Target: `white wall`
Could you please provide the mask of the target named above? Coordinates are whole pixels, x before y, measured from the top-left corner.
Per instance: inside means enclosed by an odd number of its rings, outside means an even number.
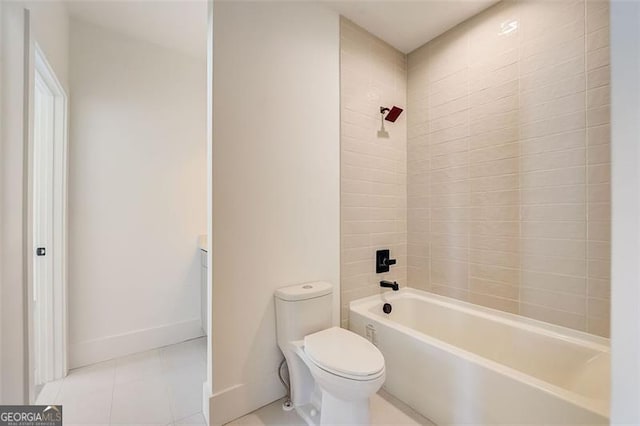
[[[198,234],[206,234],[206,62],[198,59],[72,19],[71,29],[70,104],[69,253],[70,259],[69,284],[71,367],[172,343],[200,335],[200,258],[197,243]]]
[[[640,424],[640,270],[638,266],[640,258],[640,89],[638,78],[640,74],[640,4],[636,2],[613,1],[611,7],[612,116],[612,321],[611,335],[612,341],[612,401],[611,424]]]
[[[0,346],[2,355],[0,369],[2,381],[2,404],[18,404],[26,402],[26,364],[24,358],[26,324],[22,323],[25,311],[23,288],[25,277],[23,269],[23,213],[26,206],[23,203],[23,151],[24,147],[23,120],[23,105],[24,69],[22,60],[24,52],[21,43],[23,39],[23,8],[18,4],[3,2],[0,6],[2,10],[2,84],[2,112],[0,116],[2,123],[2,200],[2,250],[0,257],[2,272],[2,306],[0,310],[1,332],[2,341]],[[10,39],[15,41],[9,44]]]
[[[62,1],[27,0],[24,5],[31,11],[31,20],[32,34],[34,41],[38,43],[40,47],[45,54],[49,63],[55,72],[58,79],[67,93],[69,89],[69,17],[66,6]]]
[[[2,133],[0,139],[1,201],[0,220],[0,274],[1,301],[0,312],[0,402],[4,404],[26,403],[27,395],[26,362],[26,319],[25,296],[26,286],[24,246],[23,236],[25,204],[24,167],[25,138],[24,129],[24,44],[23,9],[28,8],[31,14],[31,38],[40,45],[63,86],[68,87],[67,69],[68,57],[68,20],[65,6],[60,2],[15,1],[0,3],[2,10],[2,20],[0,24],[1,103],[2,111],[0,115]]]
[[[283,395],[284,391],[277,378],[276,370],[282,357],[277,347],[275,330],[274,291],[278,287],[313,280],[327,280],[335,285],[335,319],[338,323],[339,248],[339,16],[317,4],[290,2],[218,2],[214,8],[213,211],[213,396],[210,406],[212,424],[218,424],[257,408]]]

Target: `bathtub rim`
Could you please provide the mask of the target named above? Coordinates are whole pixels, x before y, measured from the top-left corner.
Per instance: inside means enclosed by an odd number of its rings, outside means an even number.
[[[427,302],[449,307],[453,305],[454,309],[529,331],[539,333],[571,343],[576,344],[604,353],[610,353],[609,339],[577,330],[510,313],[421,290],[405,287],[395,293],[387,292],[351,301],[348,307],[350,311],[404,333],[436,347],[477,363],[486,368],[519,381],[528,383],[532,386],[546,393],[568,401],[584,409],[595,413],[610,420],[610,400],[604,400],[591,398],[543,380],[458,347],[384,317],[380,314],[370,311],[373,307],[402,298],[410,297],[426,299]]]
[[[474,315],[497,321],[505,324],[512,325],[566,341],[587,346],[595,350],[610,353],[610,339],[567,327],[546,322],[532,318],[480,305],[422,290],[407,287],[403,287],[398,291],[392,293],[390,291],[350,301],[349,309],[364,312],[377,305],[376,301],[384,303],[399,299],[407,295],[424,298],[439,305],[454,305],[456,309]],[[379,316],[383,319],[387,318]]]

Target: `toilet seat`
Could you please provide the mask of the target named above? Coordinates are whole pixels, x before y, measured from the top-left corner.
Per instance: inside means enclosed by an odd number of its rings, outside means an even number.
[[[384,357],[377,347],[364,338],[354,333],[339,327],[333,327],[304,337],[304,352],[312,362],[320,368],[334,375],[354,380],[364,381],[378,379],[384,372]]]

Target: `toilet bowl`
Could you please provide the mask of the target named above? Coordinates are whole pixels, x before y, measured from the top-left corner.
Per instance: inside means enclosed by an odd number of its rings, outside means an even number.
[[[289,371],[291,398],[295,409],[309,425],[365,425],[370,423],[369,398],[382,387],[385,379],[384,356],[371,342],[352,332],[332,325],[332,285],[323,281],[282,288],[276,292],[276,308],[278,343],[287,361]]]

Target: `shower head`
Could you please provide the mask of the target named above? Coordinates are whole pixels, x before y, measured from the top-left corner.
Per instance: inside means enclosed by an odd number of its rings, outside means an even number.
[[[395,122],[400,115],[403,111],[403,109],[396,106],[394,106],[390,109],[385,107],[380,107],[380,111],[382,115],[383,114],[387,113],[385,120],[391,122]]]

